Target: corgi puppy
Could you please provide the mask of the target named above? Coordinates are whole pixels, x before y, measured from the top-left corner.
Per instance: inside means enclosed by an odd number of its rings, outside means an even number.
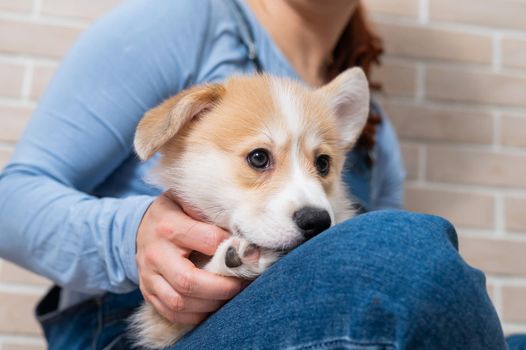
[[[369,107],[369,91],[366,76],[360,68],[352,68],[342,73],[327,85],[314,89],[296,81],[264,75],[232,77],[222,84],[209,84],[192,87],[167,100],[157,107],[147,112],[137,127],[134,144],[138,156],[145,161],[158,152],[161,156],[155,171],[160,186],[190,204],[210,222],[231,232],[232,236],[221,244],[215,254],[203,268],[217,274],[253,279],[263,272],[285,252],[353,215],[341,177],[346,154],[357,140],[367,120]],[[193,327],[169,322],[146,303],[131,317],[132,332],[137,346],[152,349],[169,347]]]

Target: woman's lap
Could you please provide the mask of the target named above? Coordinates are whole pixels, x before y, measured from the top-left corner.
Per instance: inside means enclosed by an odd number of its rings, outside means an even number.
[[[456,251],[456,235],[452,226],[441,218],[401,212],[377,212],[360,216],[320,235],[292,252],[239,295],[180,342],[174,349],[239,348],[348,348],[483,349],[504,349],[504,342],[497,316],[486,293],[483,274],[465,264]]]
[[[37,306],[36,315],[42,327],[47,340],[49,349],[66,349],[70,350],[93,349],[130,349],[131,345],[126,338],[127,319],[143,299],[139,290],[125,294],[108,294],[91,299],[61,311],[55,311],[58,305],[60,290],[55,286]]]
[[[464,263],[456,251],[456,235],[452,226],[443,219],[431,216],[401,212],[376,212],[362,215],[329,230],[291,252],[237,296],[180,341],[172,349],[275,349],[280,348],[315,349],[388,349],[392,348],[459,349],[504,349],[504,341],[498,319],[485,290],[484,275]],[[124,342],[120,342],[120,349],[126,346]]]
[[[507,342],[509,349],[510,350],[526,350],[526,334],[515,334],[517,335],[512,335],[507,338]]]

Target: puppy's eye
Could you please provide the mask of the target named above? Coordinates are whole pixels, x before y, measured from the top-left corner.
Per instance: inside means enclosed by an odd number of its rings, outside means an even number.
[[[330,156],[326,155],[321,155],[316,158],[315,165],[318,172],[321,176],[325,176],[328,175],[330,168]]]
[[[270,165],[270,157],[267,150],[263,149],[255,149],[248,154],[247,159],[248,164],[253,168],[257,170],[263,170],[269,167]]]

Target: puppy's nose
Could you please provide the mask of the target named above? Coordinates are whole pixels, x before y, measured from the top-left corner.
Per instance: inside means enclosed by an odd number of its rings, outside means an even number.
[[[302,231],[306,239],[310,239],[323,231],[327,229],[331,226],[331,219],[329,213],[324,209],[317,208],[311,207],[305,207],[293,213],[293,219],[296,224]]]

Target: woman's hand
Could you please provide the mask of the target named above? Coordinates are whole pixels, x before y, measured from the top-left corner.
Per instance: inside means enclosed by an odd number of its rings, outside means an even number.
[[[138,267],[140,288],[144,297],[159,313],[172,322],[188,324],[198,324],[212,312],[216,310],[240,291],[242,287],[242,282],[236,278],[219,276],[197,268],[188,258],[193,250],[212,256],[219,244],[230,235],[227,232],[215,226],[198,221],[187,215],[183,210],[168,193],[164,193],[155,200],[146,212],[141,222],[137,236],[137,250],[136,259]]]

